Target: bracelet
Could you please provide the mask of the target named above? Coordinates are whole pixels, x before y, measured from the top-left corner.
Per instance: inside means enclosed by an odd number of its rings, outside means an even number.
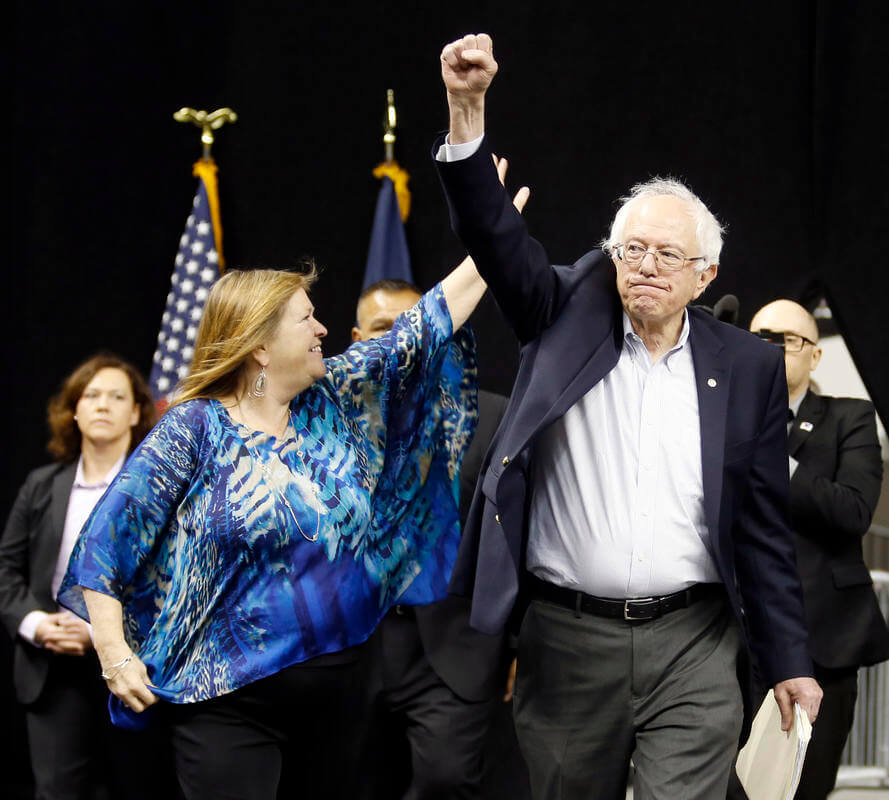
[[[110,665],[109,670],[113,670],[113,672],[106,672],[104,669],[101,673],[101,678],[107,681],[113,680],[129,663],[134,657],[134,653],[131,653],[122,660],[114,664]]]

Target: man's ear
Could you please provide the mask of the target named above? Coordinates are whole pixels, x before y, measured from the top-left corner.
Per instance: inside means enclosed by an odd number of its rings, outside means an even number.
[[[718,264],[712,264],[697,274],[697,283],[694,295],[696,300],[704,291],[711,282],[716,278],[718,271]]]
[[[814,371],[818,365],[822,354],[822,349],[817,346],[813,348],[810,365],[809,372]]]
[[[357,327],[352,327],[351,332],[351,339],[353,343],[363,340],[363,336],[361,330]]]

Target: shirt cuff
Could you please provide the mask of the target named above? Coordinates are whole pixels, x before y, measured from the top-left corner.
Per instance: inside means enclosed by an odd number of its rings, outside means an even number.
[[[35,639],[36,631],[40,624],[48,615],[45,611],[35,610],[26,615],[22,620],[17,631],[18,635],[34,646],[43,647]]]
[[[796,470],[799,465],[799,463],[796,459],[789,455],[789,476],[792,478]]]
[[[468,142],[453,145],[449,144],[447,135],[444,142],[440,147],[436,155],[436,160],[440,162],[453,162],[467,159],[475,153],[481,145],[484,135],[483,134],[478,137]]]

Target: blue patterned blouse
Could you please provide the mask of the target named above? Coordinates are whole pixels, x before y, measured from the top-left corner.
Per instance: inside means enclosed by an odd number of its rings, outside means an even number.
[[[439,285],[400,318],[386,337],[353,345],[344,354],[327,360],[328,375],[291,401],[291,428],[281,441],[236,424],[217,400],[193,400],[171,408],[136,450],[91,515],[76,546],[58,599],[86,619],[81,586],[119,598],[123,606],[126,639],[146,665],[157,695],[182,704],[215,697],[317,655],[334,652],[365,640],[394,601],[424,603],[443,597],[459,539],[457,511],[460,461],[477,419],[474,354],[471,335],[463,329],[451,339],[452,323]]]

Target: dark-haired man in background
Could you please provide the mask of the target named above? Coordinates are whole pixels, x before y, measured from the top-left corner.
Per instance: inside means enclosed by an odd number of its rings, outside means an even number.
[[[494,706],[502,694],[505,678],[505,638],[480,633],[469,627],[469,600],[453,596],[425,606],[395,606],[381,622],[370,642],[370,664],[371,723],[367,782],[368,796],[385,800],[398,796],[415,800],[430,798],[478,798],[483,771],[483,746]],[[404,280],[390,279],[371,284],[359,297],[352,341],[376,338],[390,330],[399,315],[420,300],[421,290]],[[463,524],[484,454],[508,402],[503,396],[479,390],[479,421],[473,440],[464,457],[461,473],[460,517]],[[405,741],[411,750],[408,774],[396,757],[403,755]]]

